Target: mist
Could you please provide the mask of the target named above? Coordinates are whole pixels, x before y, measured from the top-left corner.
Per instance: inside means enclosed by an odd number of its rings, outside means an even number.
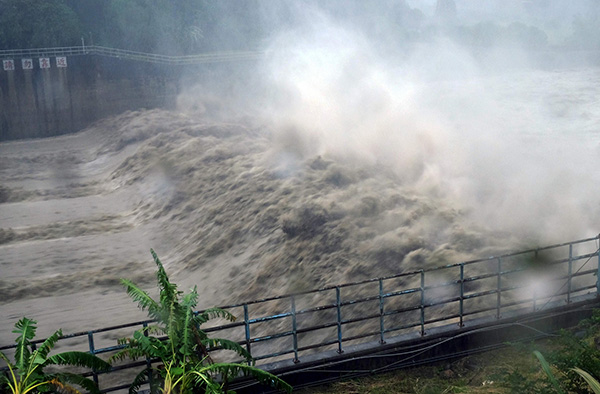
[[[304,160],[318,156],[332,158],[348,165],[360,163],[392,171],[401,180],[399,187],[440,200],[458,210],[478,226],[542,242],[550,242],[596,234],[599,209],[594,197],[599,192],[598,169],[597,99],[587,92],[598,83],[598,71],[583,64],[552,67],[570,56],[565,46],[569,35],[565,27],[554,23],[559,15],[578,16],[595,7],[592,2],[571,7],[555,2],[513,3],[456,1],[456,14],[445,20],[435,13],[434,2],[286,2],[295,22],[275,32],[265,46],[266,57],[256,69],[265,87],[262,95],[253,95],[251,102],[260,103],[254,111],[273,131],[274,165],[288,174]],[[486,48],[475,47],[465,32],[483,21],[501,26],[525,22],[535,35],[501,39]],[[554,27],[544,47],[532,46],[530,41],[538,32],[536,25]],[[551,49],[561,40],[564,47]],[[416,16],[420,23],[408,19]]]
[[[117,281],[121,276],[151,287],[153,275],[148,249],[155,248],[173,279],[184,289],[197,284],[202,291],[201,308],[287,293],[489,256],[598,234],[600,82],[596,2],[530,1],[264,1],[256,1],[251,27],[243,24],[243,15],[234,12],[213,25],[214,41],[197,43],[207,49],[254,50],[263,54],[257,59],[182,68],[177,108],[131,111],[99,121],[79,133],[45,140],[0,143],[3,160],[0,176],[4,228],[0,230],[2,274],[0,292],[6,331],[25,309],[48,328],[59,321],[66,333],[102,326],[126,322],[139,317]],[[220,2],[219,13],[239,3]],[[165,35],[159,45],[176,49]],[[260,40],[248,32],[260,31]]]

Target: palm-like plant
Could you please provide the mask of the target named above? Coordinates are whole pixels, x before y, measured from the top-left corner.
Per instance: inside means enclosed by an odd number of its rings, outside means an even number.
[[[44,373],[44,368],[51,365],[68,365],[91,368],[97,371],[108,371],[111,367],[109,363],[89,353],[73,351],[65,352],[51,356],[49,354],[56,342],[62,335],[62,331],[58,330],[44,341],[35,351],[31,342],[35,336],[36,328],[36,321],[24,317],[16,323],[13,332],[18,334],[16,341],[17,345],[13,364],[6,355],[0,352],[0,356],[7,364],[9,372],[8,376],[0,374],[0,389],[7,389],[14,394],[20,394],[57,391],[61,392],[80,393],[73,385],[79,386],[92,393],[99,393],[98,388],[93,381],[77,374],[65,372]]]
[[[230,313],[219,308],[212,308],[200,313],[194,313],[198,299],[196,286],[187,295],[177,290],[177,285],[170,282],[162,264],[155,252],[150,250],[157,266],[157,283],[160,291],[159,300],[154,300],[149,294],[127,279],[120,279],[129,295],[156,323],[135,332],[132,338],[120,339],[119,344],[126,346],[110,359],[120,360],[126,357],[134,359],[145,357],[161,360],[162,364],[157,370],[160,379],[152,379],[151,392],[161,392],[165,394],[178,393],[188,393],[197,388],[202,388],[209,393],[226,393],[226,385],[229,380],[240,375],[251,375],[261,382],[291,392],[292,387],[272,374],[249,365],[234,363],[214,363],[207,350],[216,347],[234,351],[251,364],[252,358],[248,352],[236,342],[224,339],[210,338],[199,328],[210,319],[217,317],[232,321],[236,318]],[[141,385],[148,380],[151,370],[146,369],[136,376],[128,391],[132,394],[137,393]]]
[[[538,359],[541,365],[543,370],[551,382],[556,392],[560,394],[564,394],[565,392],[560,384],[552,372],[549,364],[544,357],[538,350],[533,352]],[[594,378],[591,374],[586,371],[576,367],[574,368],[570,368],[570,370],[576,372],[588,385],[590,390],[594,392],[594,394],[600,394],[600,382]]]

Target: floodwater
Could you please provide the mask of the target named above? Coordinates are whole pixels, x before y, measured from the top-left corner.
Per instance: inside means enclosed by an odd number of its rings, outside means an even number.
[[[99,122],[76,134],[37,140],[0,143],[0,345],[7,345],[14,339],[10,328],[24,315],[38,320],[40,337],[62,327],[65,333],[94,329],[144,318],[122,289],[118,278],[129,278],[153,293],[154,267],[149,250],[153,247],[182,291],[198,284],[201,308],[369,278],[432,265],[452,263],[523,247],[528,242],[546,243],[596,235],[599,216],[598,197],[600,102],[600,69],[575,69],[555,71],[522,71],[483,78],[429,83],[419,102],[435,109],[450,131],[444,134],[444,144],[438,144],[434,133],[417,140],[430,147],[426,163],[415,177],[403,176],[404,161],[364,160],[350,153],[335,155],[322,143],[318,151],[298,151],[296,142],[260,116],[215,123],[202,115],[160,110],[129,112]]]

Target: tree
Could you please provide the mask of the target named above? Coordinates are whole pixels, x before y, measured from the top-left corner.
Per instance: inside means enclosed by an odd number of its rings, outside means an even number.
[[[142,357],[158,358],[163,364],[154,371],[158,372],[159,378],[152,381],[151,392],[174,393],[189,393],[192,389],[202,388],[209,393],[226,393],[227,382],[241,374],[251,375],[261,382],[291,393],[291,387],[276,376],[249,365],[234,363],[214,363],[207,350],[216,347],[233,351],[250,363],[252,358],[245,349],[235,342],[224,339],[211,338],[199,327],[212,318],[219,317],[232,321],[236,318],[230,313],[219,308],[212,308],[200,313],[194,312],[198,299],[198,294],[195,286],[188,295],[178,291],[176,284],[171,283],[156,253],[152,249],[151,253],[158,268],[156,275],[160,292],[159,299],[155,300],[128,279],[120,279],[129,295],[156,323],[134,333],[133,338],[123,338],[118,343],[126,346],[110,359],[121,360],[127,357],[134,359]],[[146,369],[136,376],[130,387],[129,393],[136,393],[149,376],[150,370]],[[166,338],[158,337],[153,335],[167,336]],[[217,381],[219,375],[221,380]]]
[[[49,356],[56,342],[62,335],[62,331],[58,330],[41,344],[37,349],[33,349],[31,341],[35,336],[36,328],[36,321],[24,317],[16,323],[14,333],[20,334],[16,340],[17,345],[13,363],[0,351],[0,357],[8,364],[9,376],[0,375],[0,389],[8,390],[14,394],[21,394],[54,391],[76,393],[80,393],[73,385],[79,386],[92,393],[100,393],[94,382],[80,375],[66,372],[45,373],[44,368],[51,365],[68,365],[91,368],[97,371],[108,371],[112,366],[103,360],[89,353],[72,351]]]
[[[0,47],[7,49],[65,46],[79,45],[81,36],[81,27],[78,17],[68,5],[62,0],[0,0]]]

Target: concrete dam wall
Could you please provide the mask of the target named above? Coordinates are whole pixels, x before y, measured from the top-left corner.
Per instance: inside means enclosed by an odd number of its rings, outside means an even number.
[[[3,61],[0,71],[0,141],[5,140],[46,137],[75,132],[84,128],[98,119],[125,111],[143,108],[169,107],[173,106],[178,92],[178,75],[181,70],[177,67],[95,55],[65,57],[66,64],[59,68],[57,62],[58,57],[49,57],[49,68],[43,68],[39,58],[32,58],[31,64],[25,65],[23,59],[15,58],[10,62]]]

